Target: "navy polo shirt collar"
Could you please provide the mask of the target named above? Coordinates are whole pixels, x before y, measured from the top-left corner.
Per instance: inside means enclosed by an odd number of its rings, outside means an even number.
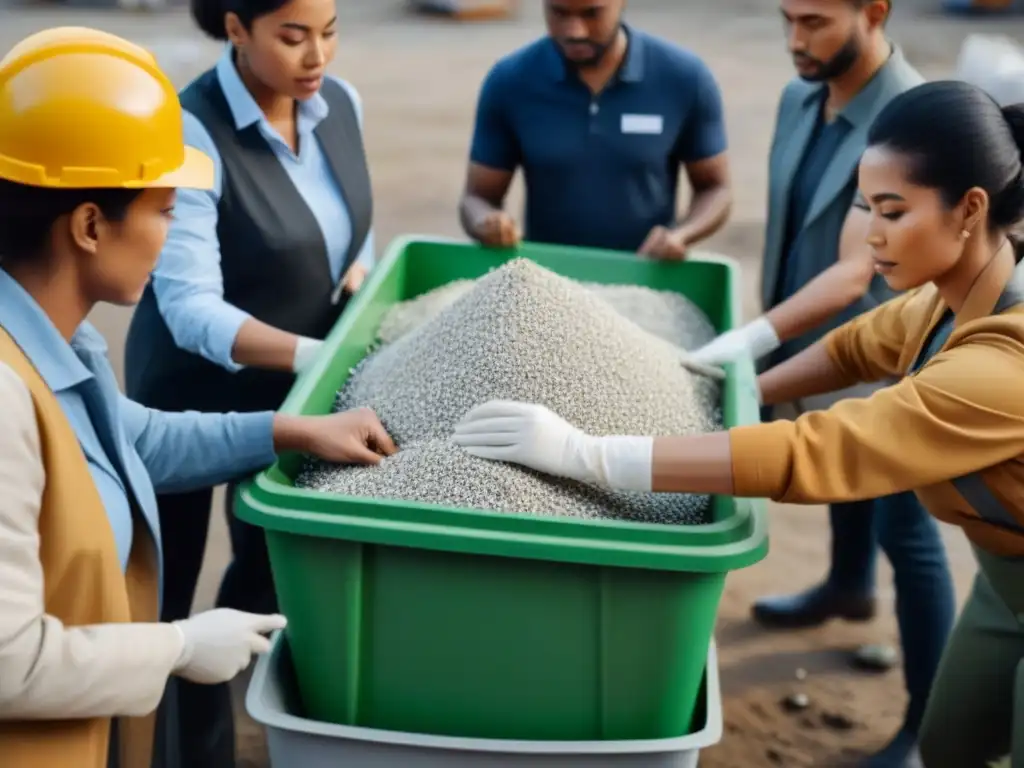
[[[625,57],[619,69],[615,79],[625,82],[642,82],[644,75],[644,44],[643,35],[625,24],[621,26],[627,37],[627,47]],[[569,76],[569,70],[563,57],[554,39],[548,38],[548,64],[552,78],[557,81],[563,81]]]

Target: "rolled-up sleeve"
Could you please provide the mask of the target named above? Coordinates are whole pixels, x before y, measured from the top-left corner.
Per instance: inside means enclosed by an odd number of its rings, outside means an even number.
[[[273,412],[215,414],[191,412],[170,413],[148,408],[122,397],[122,416],[129,439],[133,442],[151,477],[157,493],[179,493],[220,484],[261,470],[274,462]]]
[[[222,180],[222,163],[215,144],[202,124],[191,113],[183,112],[185,143],[212,157],[215,170],[214,189],[207,191],[182,189],[178,190],[173,219],[166,243],[152,277],[153,288],[159,310],[177,346],[207,359],[230,371],[243,368],[232,359],[232,351],[239,328],[251,315],[224,300],[220,253],[217,233],[218,209]]]
[[[46,481],[33,402],[26,386],[9,367],[0,363],[0,721],[144,715],[156,709],[181,650],[181,636],[171,624],[120,623],[69,627],[45,611],[43,567],[39,557],[40,545],[39,520]]]
[[[1019,456],[1024,442],[1024,399],[1019,394],[1024,375],[1024,342],[999,333],[974,333],[969,340],[936,356],[918,373],[867,398],[843,400],[826,411],[808,412],[794,421],[780,421],[729,430],[735,495],[798,503],[819,503],[872,498],[927,486],[988,468]]]

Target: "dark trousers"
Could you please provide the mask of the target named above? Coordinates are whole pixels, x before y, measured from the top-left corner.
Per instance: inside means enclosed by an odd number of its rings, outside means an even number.
[[[927,768],[985,768],[1010,752],[1012,768],[1024,767],[1024,558],[1000,558],[976,548],[980,569],[946,650],[921,729],[921,754]]]
[[[835,504],[830,507],[832,534],[832,560],[828,580],[829,586],[850,593],[869,595],[875,587],[876,542],[885,553],[894,569],[897,618],[902,649],[904,675],[909,698],[905,726],[915,732],[920,725],[931,688],[955,618],[955,594],[938,526],[912,492],[906,492],[869,501]]]
[[[159,709],[154,768],[232,768],[235,764],[235,734],[229,685],[199,685],[172,677]],[[170,621],[186,618],[190,614],[207,540],[212,496],[212,488],[196,492],[158,497],[164,556],[164,590],[161,620]],[[233,558],[221,582],[215,605],[251,612],[274,613],[277,608],[263,530],[238,520],[233,513],[234,486],[228,488],[226,504]]]

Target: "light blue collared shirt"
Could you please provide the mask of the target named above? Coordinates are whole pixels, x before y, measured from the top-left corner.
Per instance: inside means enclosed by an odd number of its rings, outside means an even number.
[[[32,297],[12,278],[0,268],[0,326],[8,332],[52,390],[76,434],[108,516],[114,535],[122,567],[126,569],[134,532],[130,498],[135,501],[161,552],[156,493],[177,493],[216,485],[251,473],[271,464],[276,459],[273,447],[273,413],[223,414],[167,413],[147,408],[121,395],[108,360],[105,339],[88,323],[82,323],[69,345]]]
[[[215,172],[214,189],[209,191],[179,189],[172,226],[152,279],[157,306],[178,347],[200,355],[232,372],[242,368],[230,355],[240,327],[251,315],[224,301],[219,245],[216,231],[223,173],[220,155],[209,133],[194,115],[184,111],[185,142],[213,158]],[[333,282],[338,283],[352,236],[351,219],[339,185],[313,131],[329,112],[328,103],[319,93],[298,105],[297,128],[299,152],[297,156],[266,118],[242,82],[227,50],[216,65],[216,74],[238,131],[255,123],[319,223],[325,241]],[[374,257],[374,236],[371,228],[356,260],[370,270]],[[361,127],[362,109],[360,97],[351,85],[338,79],[352,99]],[[283,300],[300,300],[300,297],[283,297]]]

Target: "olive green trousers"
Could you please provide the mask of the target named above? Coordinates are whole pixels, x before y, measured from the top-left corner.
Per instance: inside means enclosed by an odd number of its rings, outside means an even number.
[[[1000,558],[975,548],[980,569],[967,602],[958,620],[943,656],[929,699],[920,734],[921,755],[926,768],[988,768],[989,764],[1010,754],[1012,768],[1024,768],[1024,559]]]

